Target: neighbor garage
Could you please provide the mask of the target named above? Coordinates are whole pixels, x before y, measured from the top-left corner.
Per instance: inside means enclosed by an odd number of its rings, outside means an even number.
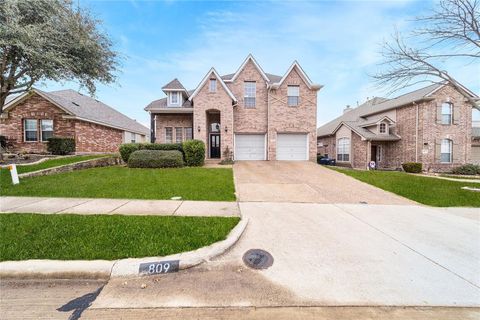
[[[276,160],[308,160],[308,134],[295,134],[277,133],[277,151]]]
[[[234,156],[235,160],[266,160],[265,138],[265,134],[235,134],[235,152]]]

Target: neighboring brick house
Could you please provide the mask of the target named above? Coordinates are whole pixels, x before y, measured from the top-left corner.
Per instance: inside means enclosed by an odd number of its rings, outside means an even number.
[[[180,142],[193,138],[206,142],[206,159],[223,159],[231,155],[236,160],[316,160],[316,130],[317,92],[322,86],[314,85],[296,61],[294,62],[283,77],[265,73],[250,54],[235,74],[220,76],[213,67],[205,76],[195,90],[188,91],[176,78],[162,88],[167,97],[152,102],[144,109],[151,114],[151,140],[160,143]]]
[[[120,144],[133,141],[144,142],[149,132],[148,128],[97,100],[72,90],[65,90],[50,92],[45,92],[38,89],[33,89],[7,102],[0,117],[0,135],[5,136],[13,152],[46,153],[46,143],[48,138],[53,136],[72,137],[76,140],[76,153],[105,153],[117,152]]]
[[[355,108],[345,108],[343,115],[318,128],[317,132],[318,154],[325,154],[337,160],[337,164],[366,170],[373,160],[378,168],[400,168],[403,162],[421,162],[425,171],[447,171],[456,166],[469,163],[480,163],[480,131],[472,127],[472,106],[462,94],[445,84],[434,84],[392,99],[374,98]],[[475,94],[466,89],[473,99],[479,99]]]

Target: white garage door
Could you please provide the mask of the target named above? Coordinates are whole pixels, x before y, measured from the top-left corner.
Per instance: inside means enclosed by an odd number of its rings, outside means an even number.
[[[471,154],[472,162],[475,163],[480,163],[480,146],[472,146],[472,156]]]
[[[277,160],[308,160],[308,134],[277,134]]]
[[[265,160],[265,135],[263,134],[258,135],[250,134],[235,134],[235,152],[234,156],[235,160]]]

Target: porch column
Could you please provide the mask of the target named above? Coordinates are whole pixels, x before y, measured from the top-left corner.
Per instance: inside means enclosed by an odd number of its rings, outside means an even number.
[[[155,133],[156,135],[155,120],[155,114],[151,113],[150,114],[150,141],[151,143],[155,143],[156,138]]]

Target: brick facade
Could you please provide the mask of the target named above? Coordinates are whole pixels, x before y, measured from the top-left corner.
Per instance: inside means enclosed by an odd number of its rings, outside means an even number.
[[[76,152],[81,153],[90,153],[117,152],[119,146],[123,141],[123,131],[100,125],[74,119],[65,119],[64,117],[67,113],[39,95],[33,93],[28,97],[3,115],[0,121],[0,135],[6,136],[13,146],[13,151],[17,152],[38,153],[47,153],[46,142],[40,142],[40,124],[39,120],[44,119],[53,120],[54,129],[53,136],[70,137],[75,138],[76,144]],[[24,119],[37,119],[37,136],[39,141],[33,142],[25,142],[24,133]]]
[[[166,127],[172,127],[172,132],[173,142],[175,142],[175,128],[179,127],[183,128],[183,138],[185,141],[185,128],[193,128],[193,118],[192,114],[160,114],[156,116],[156,122],[155,120],[156,126],[156,143],[166,143],[165,130]],[[192,131],[194,136],[196,132]]]

